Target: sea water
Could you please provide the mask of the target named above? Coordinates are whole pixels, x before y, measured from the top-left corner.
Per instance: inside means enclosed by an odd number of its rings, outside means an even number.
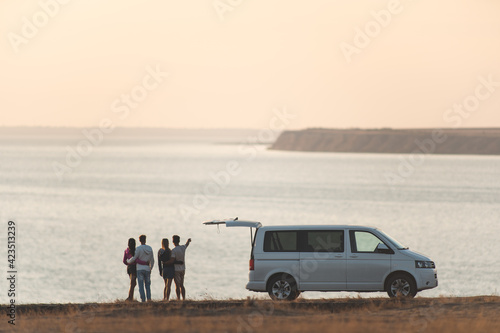
[[[7,221],[15,221],[17,249],[16,266],[18,274],[16,302],[20,303],[61,302],[103,302],[127,298],[129,280],[122,259],[129,238],[145,234],[156,255],[162,240],[178,233],[183,244],[189,237],[193,240],[186,253],[186,296],[191,299],[216,299],[264,296],[246,290],[250,249],[250,231],[246,228],[228,228],[202,225],[203,221],[225,218],[259,221],[265,225],[324,224],[347,224],[376,226],[412,249],[430,256],[436,263],[440,287],[418,294],[424,296],[452,295],[461,296],[498,294],[500,286],[500,156],[422,156],[414,165],[406,155],[290,152],[268,150],[267,145],[235,142],[218,142],[209,139],[189,140],[114,140],[96,147],[62,175],[54,171],[55,165],[67,165],[68,148],[79,141],[34,139],[3,140],[0,145],[0,220],[3,230],[1,252],[7,272]],[[156,266],[152,273],[152,299],[162,299],[163,281]],[[305,298],[356,296],[358,293],[303,293]],[[7,280],[2,278],[1,304],[7,303]],[[381,292],[362,296],[384,296]]]

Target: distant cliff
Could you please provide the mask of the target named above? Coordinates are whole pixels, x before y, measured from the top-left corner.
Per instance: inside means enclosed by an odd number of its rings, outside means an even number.
[[[500,155],[500,128],[479,129],[406,129],[402,130],[390,129],[341,129],[310,129],[294,131],[286,131],[281,134],[270,149],[281,150],[323,152],[348,152],[371,153],[424,153],[447,154],[467,154]]]

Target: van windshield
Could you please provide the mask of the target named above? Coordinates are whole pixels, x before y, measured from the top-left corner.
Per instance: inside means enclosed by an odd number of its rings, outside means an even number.
[[[403,245],[396,240],[392,237],[386,233],[379,230],[385,237],[389,242],[399,250],[403,250],[408,249],[408,247]]]

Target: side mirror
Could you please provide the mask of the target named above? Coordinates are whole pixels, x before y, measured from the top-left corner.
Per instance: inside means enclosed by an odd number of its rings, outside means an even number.
[[[381,243],[379,243],[376,248],[376,250],[375,252],[377,253],[394,254],[394,251],[386,246],[385,244]]]

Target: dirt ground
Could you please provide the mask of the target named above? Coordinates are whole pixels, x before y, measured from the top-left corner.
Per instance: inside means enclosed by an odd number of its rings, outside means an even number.
[[[74,304],[45,304],[21,305],[16,308],[16,326],[7,323],[8,317],[4,317],[0,331],[13,332],[162,332],[174,330],[181,332],[305,332],[309,331],[342,332],[367,332],[372,333],[392,331],[399,332],[500,332],[500,297],[495,296],[457,298],[453,297],[427,298],[418,297],[414,299],[406,300],[383,298],[363,298],[307,300],[301,299],[291,302],[277,302],[253,299],[218,301],[214,300],[157,302],[143,303],[129,302]]]

